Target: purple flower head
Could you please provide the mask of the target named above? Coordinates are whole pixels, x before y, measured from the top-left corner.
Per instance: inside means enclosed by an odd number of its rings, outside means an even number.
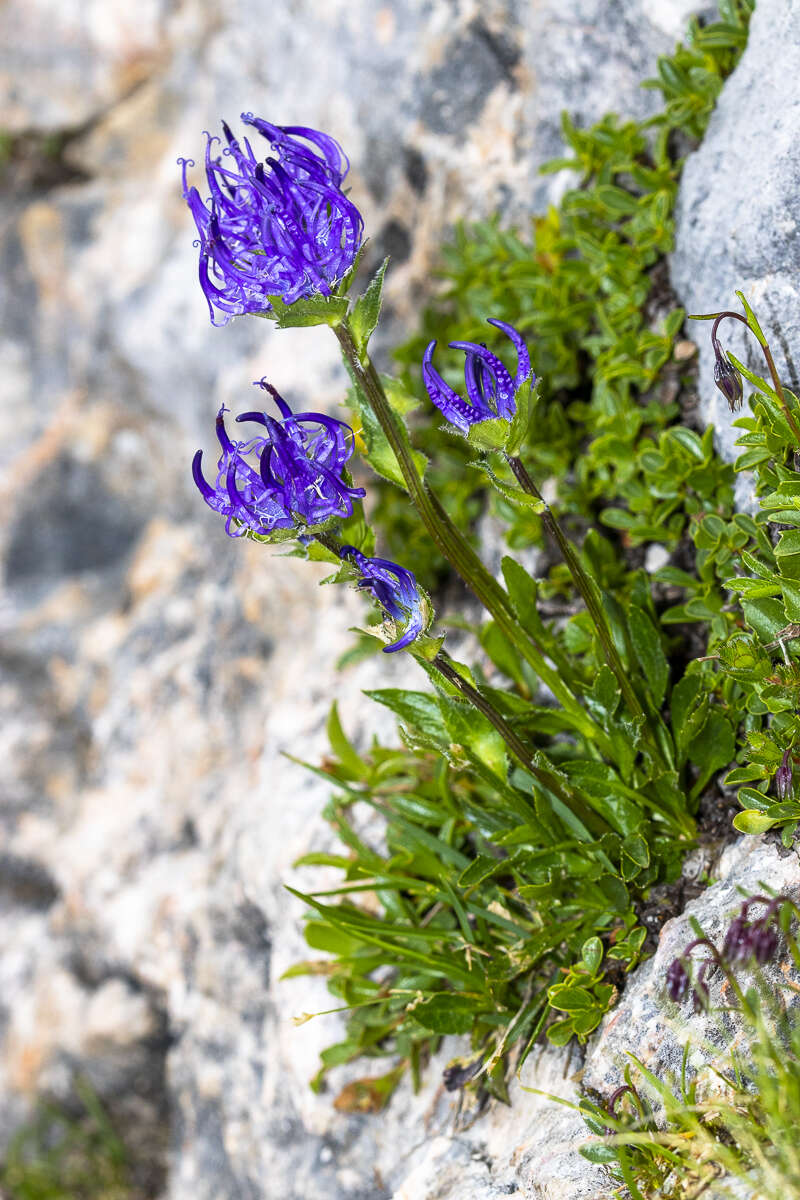
[[[741,376],[725,354],[717,337],[712,334],[712,344],[715,355],[715,361],[713,373],[715,384],[725,397],[727,401],[731,412],[735,412],[741,407],[743,400],[743,386]]]
[[[498,357],[482,345],[468,342],[452,342],[449,347],[465,351],[465,384],[468,401],[453,390],[431,364],[436,342],[432,341],[425,351],[422,369],[423,380],[431,400],[440,410],[448,421],[465,435],[473,424],[500,417],[511,420],[516,411],[515,392],[531,374],[530,358],[524,340],[513,326],[497,319],[489,319],[489,323],[505,332],[514,344],[517,354],[517,370],[514,379]]]
[[[333,518],[347,517],[352,514],[353,499],[365,496],[364,489],[348,486],[341,473],[353,452],[353,435],[348,425],[325,415],[311,412],[294,414],[276,390],[262,380],[258,385],[271,394],[281,415],[280,421],[264,412],[248,412],[237,417],[237,421],[253,421],[263,426],[266,432],[247,441],[231,441],[224,425],[224,405],[217,416],[216,429],[222,451],[214,487],[210,486],[202,473],[202,451],[197,450],[192,467],[195,482],[209,507],[226,517],[226,530],[230,536],[243,536],[249,531],[265,537],[279,530],[318,526]]]
[[[327,134],[300,126],[278,127],[245,112],[241,118],[269,142],[271,154],[262,163],[245,137],[240,144],[224,121],[222,125],[226,145],[219,154],[213,151],[222,141],[206,133],[205,173],[210,197],[204,201],[196,188],[188,185],[187,170],[194,161],[181,159],[183,192],[199,233],[199,277],[214,323],[224,324],[234,315],[269,311],[269,295],[279,295],[286,304],[317,294],[328,295],[352,266],[363,239],[363,222],[359,212],[340,188],[350,166],[339,144]]]
[[[406,648],[424,629],[423,601],[415,577],[412,572],[387,560],[366,556],[353,546],[343,545],[339,551],[341,558],[350,558],[361,573],[357,587],[369,590],[388,616],[396,622],[405,624],[405,630],[400,639],[388,646],[383,647],[384,652],[391,652]]]

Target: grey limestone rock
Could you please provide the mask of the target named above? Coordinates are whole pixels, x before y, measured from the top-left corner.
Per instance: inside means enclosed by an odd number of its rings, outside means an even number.
[[[682,176],[676,220],[676,245],[671,264],[673,285],[688,313],[702,313],[741,308],[734,292],[741,289],[755,309],[771,345],[783,382],[797,391],[800,365],[800,142],[800,101],[795,84],[800,68],[800,4],[795,0],[759,0],[751,24],[748,46],[731,78],[727,81],[700,149],[689,155]],[[713,357],[707,325],[692,325],[690,336],[699,344],[702,418],[716,427],[719,449],[731,460],[738,454],[733,445],[740,432],[732,428],[727,403],[713,383]],[[768,373],[757,342],[736,322],[728,320],[720,326],[721,342],[761,376]],[[748,483],[740,480],[741,500],[747,503]]]

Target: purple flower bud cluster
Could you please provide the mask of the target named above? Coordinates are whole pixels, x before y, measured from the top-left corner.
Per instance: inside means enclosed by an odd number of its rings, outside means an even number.
[[[354,498],[364,497],[365,489],[348,486],[341,473],[353,452],[353,435],[349,425],[323,414],[308,412],[295,414],[273,387],[261,380],[258,385],[271,394],[282,417],[279,421],[265,412],[246,412],[236,419],[261,424],[266,432],[247,441],[231,441],[225,427],[223,405],[216,421],[217,435],[222,451],[213,488],[202,473],[202,450],[196,452],[192,467],[194,479],[207,504],[226,518],[226,530],[230,536],[242,536],[249,531],[265,537],[280,529],[292,529],[300,526],[317,527],[332,519],[351,515]]]
[[[329,135],[301,126],[274,126],[248,112],[241,118],[267,140],[272,154],[261,162],[246,137],[240,142],[223,121],[225,143],[221,155],[213,152],[222,140],[206,133],[205,172],[210,197],[204,201],[196,187],[189,187],[186,170],[194,164],[192,160],[178,159],[183,175],[183,193],[199,233],[199,279],[210,309],[212,323],[225,324],[234,315],[269,311],[269,296],[280,296],[286,305],[313,295],[329,295],[353,264],[363,240],[363,223],[360,213],[341,188],[350,165],[339,144]]]
[[[670,964],[666,973],[666,990],[670,999],[679,1003],[691,993],[696,1010],[708,1006],[708,987],[706,976],[716,966],[728,973],[734,966],[752,962],[762,967],[774,958],[780,943],[776,917],[784,904],[790,904],[797,911],[796,906],[789,896],[781,895],[771,898],[761,895],[754,895],[746,899],[727,930],[721,952],[705,937],[695,939]],[[691,952],[701,944],[709,950],[709,956],[701,961],[693,981],[690,975]],[[767,905],[761,917],[750,919],[750,909],[756,905]]]
[[[764,965],[774,957],[779,945],[778,931],[775,925],[776,913],[787,897],[778,897],[772,900],[762,896],[753,896],[744,901],[737,916],[730,925],[723,944],[722,956],[729,964],[744,963],[751,960],[760,965]],[[766,911],[759,919],[749,920],[749,909],[756,904],[766,904]]]
[[[431,400],[453,426],[462,433],[467,434],[471,426],[482,421],[498,418],[512,419],[516,411],[515,392],[531,374],[531,364],[525,341],[514,327],[498,319],[489,319],[489,323],[502,330],[513,341],[517,354],[517,370],[514,379],[500,359],[483,345],[461,341],[450,343],[450,348],[463,350],[465,354],[464,376],[468,401],[452,389],[444,380],[431,362],[437,342],[432,341],[425,351],[422,369],[423,380]]]
[[[415,577],[412,572],[385,559],[366,556],[353,546],[343,545],[339,552],[342,559],[350,559],[362,574],[356,586],[370,591],[389,617],[398,623],[405,624],[405,631],[397,641],[383,648],[386,653],[406,648],[424,629],[423,601]]]

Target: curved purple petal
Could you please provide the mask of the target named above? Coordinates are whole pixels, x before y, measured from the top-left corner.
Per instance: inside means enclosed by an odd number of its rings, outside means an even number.
[[[423,631],[424,625],[421,596],[413,573],[389,560],[375,557],[368,557],[351,545],[342,545],[339,552],[341,558],[351,558],[361,574],[357,586],[361,589],[368,590],[392,619],[398,622],[405,622],[405,628],[401,637],[395,642],[383,648],[384,652],[393,652],[405,648]]]
[[[499,319],[489,318],[487,323],[491,324],[504,332],[514,344],[517,354],[517,369],[514,379],[515,389],[520,387],[531,373],[531,362],[526,343],[514,326]]]
[[[195,454],[192,461],[192,474],[196,485],[207,502],[216,495],[215,491],[208,483],[203,474],[201,462],[202,458],[202,450],[198,450]]]
[[[431,400],[449,422],[463,433],[468,433],[470,425],[477,419],[472,407],[447,384],[432,364],[432,357],[437,341],[432,341],[428,346],[423,357],[422,372],[423,380]]]
[[[494,383],[494,399],[496,407],[496,415],[510,419],[515,413],[515,388],[513,379],[501,360],[486,347],[467,342],[451,342],[450,347],[454,349],[460,349],[471,355],[482,364]]]

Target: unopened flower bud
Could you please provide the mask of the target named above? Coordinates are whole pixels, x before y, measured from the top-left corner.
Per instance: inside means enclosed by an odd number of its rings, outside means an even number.
[[[790,794],[792,787],[793,778],[791,752],[787,749],[784,753],[780,766],[776,772],[775,777],[775,788],[777,796],[780,801],[785,801]]]
[[[773,925],[765,925],[761,924],[754,929],[752,940],[752,952],[756,962],[760,965],[764,965],[774,957],[778,947],[778,935]]]
[[[725,938],[722,951],[722,957],[730,963],[742,961],[748,957],[751,951],[751,945],[748,926],[745,918],[741,914],[731,923]]]
[[[673,960],[666,972],[667,993],[672,1000],[678,1002],[684,999],[688,991],[690,980],[683,960],[679,957]]]
[[[726,398],[731,412],[735,412],[740,408],[743,401],[743,387],[741,377],[738,371],[726,356],[717,338],[713,338],[712,342],[715,354],[714,377],[715,384]]]

